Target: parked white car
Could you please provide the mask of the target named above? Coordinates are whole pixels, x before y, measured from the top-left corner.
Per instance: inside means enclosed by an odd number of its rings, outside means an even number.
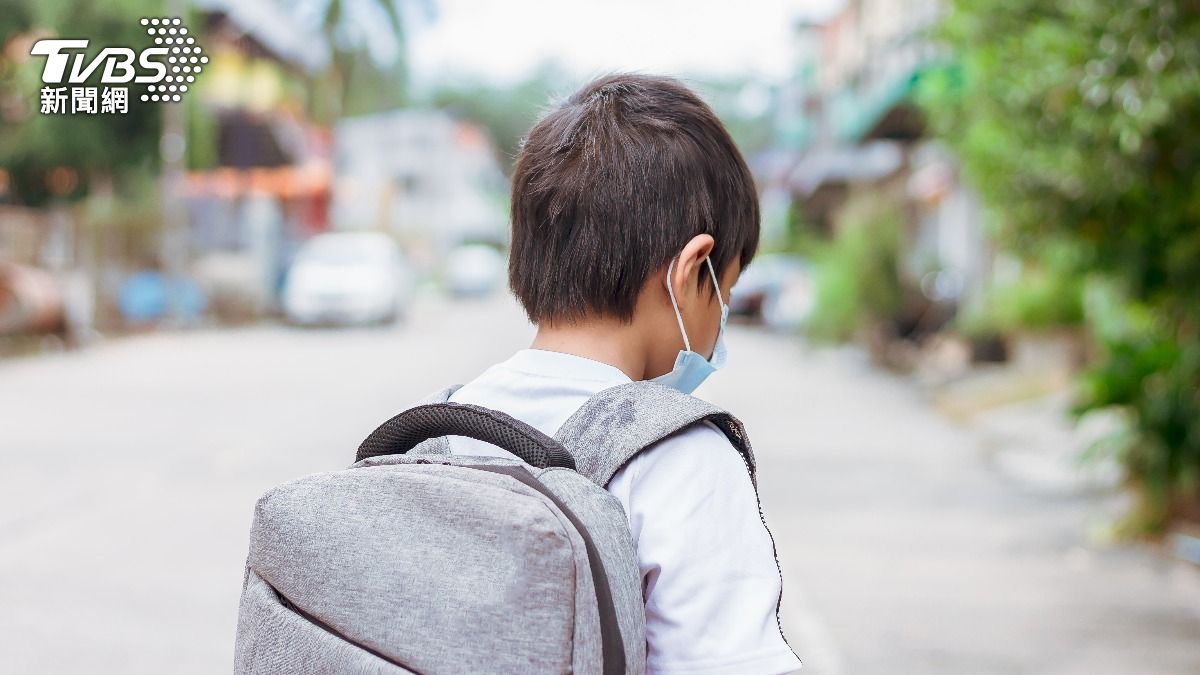
[[[506,260],[503,253],[491,246],[480,244],[466,244],[458,247],[449,253],[444,264],[443,279],[447,291],[454,297],[467,297],[488,295],[504,285],[506,272]]]
[[[290,268],[283,292],[283,312],[289,321],[300,324],[334,323],[344,324],[391,323],[401,316],[408,296],[410,277],[406,262],[394,240],[381,232],[338,232],[318,235],[303,245]]]

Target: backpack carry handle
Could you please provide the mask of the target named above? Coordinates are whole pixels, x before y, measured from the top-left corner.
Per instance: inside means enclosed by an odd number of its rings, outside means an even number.
[[[525,423],[501,412],[470,404],[446,402],[422,405],[403,411],[382,424],[363,441],[357,451],[356,462],[372,457],[395,454],[404,454],[425,440],[445,436],[465,436],[495,445],[514,454],[525,462],[537,468],[560,467],[575,469],[575,459],[559,442]]]

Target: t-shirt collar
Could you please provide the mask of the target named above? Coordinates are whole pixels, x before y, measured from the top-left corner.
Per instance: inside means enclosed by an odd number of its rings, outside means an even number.
[[[623,371],[613,365],[578,355],[541,349],[528,348],[519,351],[502,364],[507,368],[529,374],[550,377],[606,382],[614,385],[632,381]]]

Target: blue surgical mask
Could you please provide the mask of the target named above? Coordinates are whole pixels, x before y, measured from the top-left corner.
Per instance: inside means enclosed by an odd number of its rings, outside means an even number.
[[[690,394],[712,373],[719,369],[725,364],[726,356],[724,337],[729,308],[723,300],[711,258],[706,259],[721,310],[720,326],[711,361],[692,350],[674,293],[671,281],[674,259],[669,264],[667,274],[667,285],[670,298],[684,342],[685,349],[679,352],[673,368],[670,372],[652,379],[652,381],[674,388],[686,394]]]

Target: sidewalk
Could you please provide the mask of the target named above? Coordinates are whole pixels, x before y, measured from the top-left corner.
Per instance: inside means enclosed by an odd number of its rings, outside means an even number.
[[[1109,496],[1119,498],[1122,471],[1112,456],[1104,452],[1107,439],[1122,427],[1118,415],[1110,411],[1093,411],[1077,421],[1071,415],[1072,395],[1070,383],[1059,375],[992,367],[977,369],[948,382],[926,383],[922,386],[933,408],[978,436],[984,455],[1000,474],[1029,488],[1051,494]]]
[[[760,461],[764,511],[777,539],[785,577],[784,624],[810,675],[969,673],[1080,675],[1115,674],[1164,675],[1200,672],[1200,573],[1139,547],[1103,545],[1088,534],[1120,505],[1101,476],[1068,481],[1067,450],[1052,406],[999,409],[970,423],[954,422],[938,411],[925,391],[910,380],[877,371],[855,349],[810,349],[795,338],[735,329],[730,335],[730,367],[713,379],[706,396],[738,413],[746,423]]]

